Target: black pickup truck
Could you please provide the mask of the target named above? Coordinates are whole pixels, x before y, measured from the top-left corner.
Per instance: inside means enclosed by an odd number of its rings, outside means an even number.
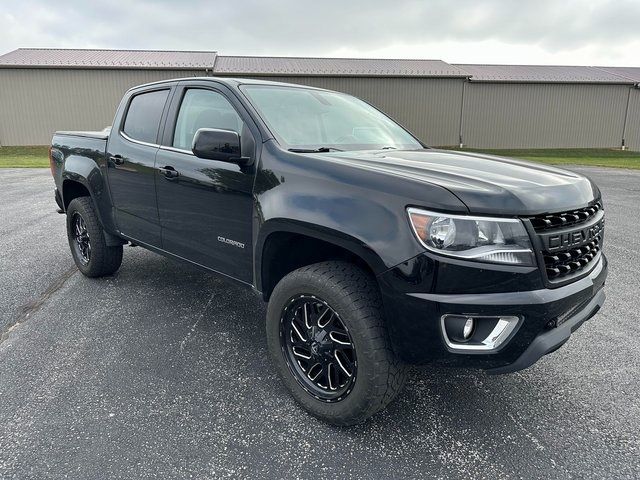
[[[124,244],[136,245],[222,275],[259,293],[267,302],[266,339],[272,361],[289,391],[307,411],[333,424],[346,425],[361,422],[387,405],[402,388],[408,364],[439,364],[506,373],[526,368],[567,341],[573,331],[596,313],[603,303],[607,261],[603,253],[604,213],[600,190],[586,177],[556,168],[485,155],[431,149],[374,107],[349,95],[315,88],[261,81],[223,78],[189,78],[149,84],[128,90],[118,109],[110,132],[56,132],[49,156],[59,211],[66,214],[69,244],[77,268],[88,277],[110,276],[120,268]]]

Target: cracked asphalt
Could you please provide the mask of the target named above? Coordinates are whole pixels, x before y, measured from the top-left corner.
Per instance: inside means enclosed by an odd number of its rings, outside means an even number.
[[[0,479],[87,478],[477,478],[640,478],[640,302],[638,298],[640,251],[638,212],[640,205],[640,172],[597,168],[575,168],[593,177],[604,192],[607,215],[606,252],[610,261],[606,306],[579,330],[565,346],[522,373],[492,377],[473,371],[423,368],[413,371],[405,391],[387,410],[363,425],[343,430],[328,426],[302,412],[286,393],[270,366],[263,334],[265,304],[254,294],[209,275],[138,248],[126,247],[123,266],[114,277],[89,280],[74,271],[65,236],[63,216],[56,214],[49,170],[0,170],[0,331],[4,334],[0,347]]]

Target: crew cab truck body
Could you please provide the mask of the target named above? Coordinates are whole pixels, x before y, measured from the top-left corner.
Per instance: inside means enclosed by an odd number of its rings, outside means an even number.
[[[252,80],[193,78],[148,84],[128,90],[119,107],[110,132],[56,132],[50,154],[59,211],[66,213],[70,249],[80,271],[91,278],[112,274],[120,267],[123,245],[129,243],[190,263],[256,290],[269,302],[265,332],[271,357],[287,388],[305,409],[330,423],[345,425],[361,422],[388,404],[402,387],[407,364],[439,363],[503,373],[524,369],[563,344],[577,328],[603,305],[607,262],[603,253],[604,209],[599,189],[585,176],[551,167],[484,155],[430,149],[378,110],[348,95],[313,88]]]

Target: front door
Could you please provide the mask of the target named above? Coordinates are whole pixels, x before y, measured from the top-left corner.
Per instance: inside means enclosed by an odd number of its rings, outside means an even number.
[[[158,137],[162,114],[169,96],[170,88],[166,88],[134,94],[130,99],[124,113],[124,118],[120,125],[114,125],[109,141],[107,174],[116,222],[120,232],[131,238],[150,245],[160,247],[161,239],[155,185],[155,159],[159,148]]]
[[[233,163],[198,158],[191,151],[192,141],[197,130],[201,128],[213,128],[233,130],[239,133],[246,149],[253,148],[253,142],[245,141],[252,135],[243,119],[222,91],[210,88],[182,86],[176,91],[174,103],[170,111],[164,138],[166,144],[161,147],[156,156],[156,181],[163,250],[247,283],[252,283],[252,187],[255,174],[255,166],[243,167]],[[255,152],[242,151],[243,156],[254,156]]]

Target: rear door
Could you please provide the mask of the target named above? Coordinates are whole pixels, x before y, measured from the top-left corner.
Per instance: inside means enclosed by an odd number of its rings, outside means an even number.
[[[183,82],[176,90],[168,116],[161,147],[156,157],[156,173],[159,217],[162,230],[162,244],[164,250],[244,282],[252,284],[252,219],[253,203],[252,190],[256,167],[256,127],[238,100],[222,86],[211,82]],[[196,157],[191,150],[194,135],[199,128],[216,128],[237,131],[241,137],[242,155],[255,158],[253,165],[244,168],[236,164]]]
[[[120,232],[131,238],[150,245],[160,247],[161,239],[157,206],[154,163],[159,147],[159,130],[171,95],[171,86],[165,86],[133,93],[121,107],[123,114],[119,125],[114,125],[108,144],[108,181],[117,225]]]

